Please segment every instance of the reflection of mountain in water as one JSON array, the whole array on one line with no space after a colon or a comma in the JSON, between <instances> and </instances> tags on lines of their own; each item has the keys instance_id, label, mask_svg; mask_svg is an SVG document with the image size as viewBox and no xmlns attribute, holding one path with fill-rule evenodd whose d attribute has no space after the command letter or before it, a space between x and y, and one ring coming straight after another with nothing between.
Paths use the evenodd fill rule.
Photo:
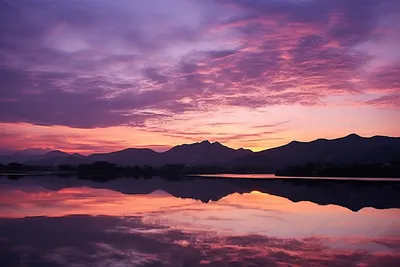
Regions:
<instances>
[{"instance_id":1,"label":"reflection of mountain in water","mask_svg":"<svg viewBox=\"0 0 400 267\"><path fill-rule=\"evenodd\" d=\"M50 190L58 190L69 187L78 187L85 186L93 188L101 188L113 190L126 194L148 194L154 192L159 194L161 190L176 197L183 198L191 198L205 202L216 201L232 193L246 193L257 190L261 192L283 197L295 202L302 201L310 201L322 205L333 204L348 208L353 211L357 211L365 207L371 207L379 209L392 208L400 208L400 182L366 181L345 181L295 180L273 179L269 180L247 179L190 178L177 181L171 181L159 178L155 178L146 180L124 179L111 180L105 183L100 183L92 181L73 178L41 177L28 177L15 181L4 179L0 179L0 185L4 183L18 185L19 188L29 185L42 186Z\"/></svg>"}]
</instances>

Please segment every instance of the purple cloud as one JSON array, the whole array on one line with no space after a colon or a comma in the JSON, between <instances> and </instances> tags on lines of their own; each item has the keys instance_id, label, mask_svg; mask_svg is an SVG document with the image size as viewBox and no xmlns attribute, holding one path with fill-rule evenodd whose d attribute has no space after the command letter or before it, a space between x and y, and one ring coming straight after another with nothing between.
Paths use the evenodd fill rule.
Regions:
<instances>
[{"instance_id":1,"label":"purple cloud","mask_svg":"<svg viewBox=\"0 0 400 267\"><path fill-rule=\"evenodd\" d=\"M383 108L391 108L400 109L400 94L396 94L392 95L387 95L371 100L367 102L367 104L372 105Z\"/></svg>"},{"instance_id":2,"label":"purple cloud","mask_svg":"<svg viewBox=\"0 0 400 267\"><path fill-rule=\"evenodd\" d=\"M324 105L326 97L333 95L364 94L372 91L387 94L382 98L389 102L399 90L399 58L381 52L380 46L388 45L393 46L400 37L396 32L400 22L396 15L400 12L399 1L357 0L299 1L213 1L191 1L175 0L167 3L157 0L144 3L128 1L84 1L49 1L21 3L13 1L3 1L0 5L0 24L5 26L0 29L0 122L26 122L43 125L63 125L84 128L124 125L142 125L149 120L158 120L188 111L204 111L223 106L238 106L252 108L280 105ZM181 102L184 97L192 102ZM377 105L371 100L368 105Z\"/></svg>"}]
</instances>

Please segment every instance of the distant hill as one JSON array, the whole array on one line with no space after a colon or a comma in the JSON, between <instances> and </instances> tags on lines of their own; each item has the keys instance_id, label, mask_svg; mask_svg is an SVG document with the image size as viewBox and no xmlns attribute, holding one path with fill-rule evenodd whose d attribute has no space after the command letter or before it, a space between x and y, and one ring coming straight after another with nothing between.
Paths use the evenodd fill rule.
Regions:
<instances>
[{"instance_id":1,"label":"distant hill","mask_svg":"<svg viewBox=\"0 0 400 267\"><path fill-rule=\"evenodd\" d=\"M342 164L365 163L385 163L395 161L400 159L400 138L396 137L375 136L368 138L362 137L355 134L352 134L345 137L331 140L323 139L319 139L309 142L302 142L294 141L286 145L270 149L265 150L241 157L236 158L229 162L229 166L252 166L256 167L261 166L268 168L272 171L290 166L303 165L309 163L323 163Z\"/></svg>"},{"instance_id":2,"label":"distant hill","mask_svg":"<svg viewBox=\"0 0 400 267\"><path fill-rule=\"evenodd\" d=\"M123 150L109 153L97 154L93 154L88 156L87 158L89 162L104 161L121 165L149 165L154 166L160 164L160 153L154 151L150 149L143 148L139 149L135 148L129 148Z\"/></svg>"},{"instance_id":3,"label":"distant hill","mask_svg":"<svg viewBox=\"0 0 400 267\"><path fill-rule=\"evenodd\" d=\"M130 166L137 165L162 166L168 164L180 164L193 166L216 165L221 165L237 157L252 154L252 150L242 149L232 149L217 142L213 143L206 141L196 143L176 146L165 152L156 152L150 149L142 149L130 148L119 151L108 153L98 153L87 156L76 154L68 154L61 151L52 151L40 156L23 156L18 155L6 156L0 156L0 163L4 163L17 162L32 165L45 165L49 166L56 165L76 165L104 161L117 164Z\"/></svg>"},{"instance_id":4,"label":"distant hill","mask_svg":"<svg viewBox=\"0 0 400 267\"><path fill-rule=\"evenodd\" d=\"M42 155L46 153L51 151L52 150L48 148L42 149L44 148L27 148L29 149L17 150L0 150L0 155L11 155L15 154L24 155Z\"/></svg>"},{"instance_id":5,"label":"distant hill","mask_svg":"<svg viewBox=\"0 0 400 267\"><path fill-rule=\"evenodd\" d=\"M247 155L254 153L250 150L240 149L236 150L223 145L217 142L211 143L207 141L196 143L176 146L165 152L156 152L150 149L139 149L131 148L115 152L102 154L93 154L87 157L91 162L100 161L106 161L122 165L141 165L160 166L168 164L203 165L214 165L223 164L237 157Z\"/></svg>"},{"instance_id":6,"label":"distant hill","mask_svg":"<svg viewBox=\"0 0 400 267\"><path fill-rule=\"evenodd\" d=\"M79 153L72 154L68 154L64 152L60 151L52 151L48 153L41 157L29 158L31 159L23 163L30 165L52 166L61 165L77 165L86 163L90 163L86 156L78 154Z\"/></svg>"},{"instance_id":7,"label":"distant hill","mask_svg":"<svg viewBox=\"0 0 400 267\"><path fill-rule=\"evenodd\" d=\"M230 161L238 157L253 154L251 150L240 149L236 150L223 145L218 142L211 143L207 140L200 143L196 143L187 145L188 144L173 147L173 148L163 153L162 154L162 161L166 164L179 164L184 163L190 165L220 165Z\"/></svg>"},{"instance_id":8,"label":"distant hill","mask_svg":"<svg viewBox=\"0 0 400 267\"><path fill-rule=\"evenodd\" d=\"M369 138L362 137L354 134L333 140L319 139L309 142L302 142L294 141L282 146L257 152L244 149L233 149L216 142L212 143L207 141L190 144L178 145L165 152L156 152L150 149L141 149L131 148L109 153L94 154L87 156L76 154L70 154L60 151L53 151L40 155L23 155L19 154L7 155L0 155L0 163L5 164L12 162L16 162L34 165L75 165L91 163L98 161L106 161L114 164L131 166L138 165L160 166L168 164L180 164L192 166L224 166L233 168L261 169L265 171L272 172L285 167L313 163L349 164L356 163L385 163L400 160L400 137L394 137L376 136Z\"/></svg>"},{"instance_id":9,"label":"distant hill","mask_svg":"<svg viewBox=\"0 0 400 267\"><path fill-rule=\"evenodd\" d=\"M0 162L1 164L5 164L13 162L24 163L30 163L30 162L34 163L43 160L47 160L58 157L64 157L70 155L66 153L58 150L47 152L41 151L45 153L39 154L32 154L32 150L25 150L23 151L19 151L19 152L8 155L0 155ZM28 153L24 152L28 151Z\"/></svg>"}]
</instances>

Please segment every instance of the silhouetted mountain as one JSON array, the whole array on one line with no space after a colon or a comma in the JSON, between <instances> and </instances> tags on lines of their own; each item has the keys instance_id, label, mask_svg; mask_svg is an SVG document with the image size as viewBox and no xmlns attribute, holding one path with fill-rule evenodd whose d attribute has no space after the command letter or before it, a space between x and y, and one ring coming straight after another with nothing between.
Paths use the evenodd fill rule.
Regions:
<instances>
[{"instance_id":1,"label":"silhouetted mountain","mask_svg":"<svg viewBox=\"0 0 400 267\"><path fill-rule=\"evenodd\" d=\"M0 150L0 155L11 155L16 154L28 156L31 155L31 156L36 155L42 155L46 153L51 151L51 149L45 148L47 149L37 148L27 148L29 149L17 150Z\"/></svg>"},{"instance_id":2,"label":"silhouetted mountain","mask_svg":"<svg viewBox=\"0 0 400 267\"><path fill-rule=\"evenodd\" d=\"M109 153L97 154L92 154L87 157L88 162L105 161L121 165L129 165L127 166L136 165L157 165L159 161L159 153L154 151L150 149L143 149L129 148L123 150Z\"/></svg>"},{"instance_id":3,"label":"silhouetted mountain","mask_svg":"<svg viewBox=\"0 0 400 267\"><path fill-rule=\"evenodd\" d=\"M207 140L202 142L193 144L176 146L162 154L164 164L186 164L191 166L206 165L218 165L223 164L231 160L240 156L248 155L254 153L250 150L240 149L236 150L223 145L218 142L211 143Z\"/></svg>"},{"instance_id":4,"label":"silhouetted mountain","mask_svg":"<svg viewBox=\"0 0 400 267\"><path fill-rule=\"evenodd\" d=\"M51 151L45 154L44 154L42 158L48 158L62 156L67 156L70 154L61 151L59 150L53 150L55 151Z\"/></svg>"},{"instance_id":5,"label":"silhouetted mountain","mask_svg":"<svg viewBox=\"0 0 400 267\"><path fill-rule=\"evenodd\" d=\"M72 155L62 152L61 153L57 153L44 156L46 157L37 158L24 162L25 164L30 165L49 166L68 165L77 165L82 164L90 162L89 161L86 156L81 155L77 153L72 154Z\"/></svg>"},{"instance_id":6,"label":"silhouetted mountain","mask_svg":"<svg viewBox=\"0 0 400 267\"><path fill-rule=\"evenodd\" d=\"M160 166L168 164L201 165L211 165L222 164L234 158L252 153L252 151L243 149L237 150L230 148L219 143L211 143L207 141L196 143L176 146L165 152L156 152L150 149L139 149L131 148L111 153L97 154L93 154L87 157L90 162L101 161L105 161L121 165L141 165Z\"/></svg>"},{"instance_id":7,"label":"silhouetted mountain","mask_svg":"<svg viewBox=\"0 0 400 267\"><path fill-rule=\"evenodd\" d=\"M337 164L372 163L389 163L400 159L400 138L392 137L376 136L369 138L360 137L354 133L345 137L331 140L323 139L319 139L309 142L303 142L293 141L286 145L258 152L235 159L230 162L229 166L261 167L268 168L271 172L281 168L285 168L291 166L304 165L308 163Z\"/></svg>"},{"instance_id":8,"label":"silhouetted mountain","mask_svg":"<svg viewBox=\"0 0 400 267\"><path fill-rule=\"evenodd\" d=\"M223 145L217 142L211 143L207 141L196 143L176 146L165 152L156 152L150 149L142 149L130 148L119 151L108 153L98 153L87 156L78 155L69 155L60 151L47 152L46 157L38 158L35 160L30 159L21 162L34 165L44 165L65 164L74 165L104 161L120 165L125 165L129 166L138 165L161 166L168 164L180 164L193 166L206 165L215 165L222 164L239 156L247 155L253 153L251 150L241 149L236 150ZM49 156L52 153L53 157Z\"/></svg>"},{"instance_id":9,"label":"silhouetted mountain","mask_svg":"<svg viewBox=\"0 0 400 267\"><path fill-rule=\"evenodd\" d=\"M400 138L379 136L368 138L361 137L355 134L333 140L319 139L309 142L303 142L293 141L286 145L254 153L250 150L242 149L232 149L217 142L213 143L206 141L190 144L178 145L165 152L156 152L150 149L142 149L130 148L110 153L94 154L87 156L76 154L71 155L60 151L52 151L38 156L16 155L0 156L0 164L15 162L36 165L49 166L65 164L70 165L88 164L99 161L105 161L120 165L133 166L138 165L161 166L169 164L177 164L191 166L225 166L231 168L233 172L272 172L290 166L303 165L309 163L349 164L358 163L368 164L373 163L386 163L400 160Z\"/></svg>"},{"instance_id":10,"label":"silhouetted mountain","mask_svg":"<svg viewBox=\"0 0 400 267\"><path fill-rule=\"evenodd\" d=\"M40 165L41 161L43 161L50 160L54 158L61 157L65 157L70 155L66 153L58 150L54 150L43 154L39 154L39 155L29 153L27 154L22 151L22 152L15 153L11 155L1 155L0 158L0 163L5 164L13 162L24 163L36 164Z\"/></svg>"}]
</instances>

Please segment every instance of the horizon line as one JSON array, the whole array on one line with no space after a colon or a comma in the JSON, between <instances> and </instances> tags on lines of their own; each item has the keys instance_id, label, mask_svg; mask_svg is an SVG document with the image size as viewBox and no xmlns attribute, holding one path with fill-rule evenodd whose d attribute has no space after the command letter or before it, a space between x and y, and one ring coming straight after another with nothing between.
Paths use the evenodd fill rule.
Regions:
<instances>
[{"instance_id":1,"label":"horizon line","mask_svg":"<svg viewBox=\"0 0 400 267\"><path fill-rule=\"evenodd\" d=\"M10 155L25 151L26 150L35 150L33 149L42 150L49 150L41 154L31 154L34 155L42 155L53 152L60 152L65 153L69 155L79 154L80 155L87 156L95 154L106 154L111 153L118 152L130 149L135 149L150 150L156 153L164 153L176 147L186 145L192 145L207 142L211 144L219 144L226 147L236 150L248 150L254 153L285 146L291 143L310 143L315 141L322 140L330 141L344 138L352 136L356 136L360 138L368 139L377 137L400 138L400 136L375 135L367 136L362 136L355 133L351 133L346 135L338 137L332 138L319 138L308 141L293 140L281 145L277 146L264 148L255 152L253 149L241 147L239 148L233 148L222 143L218 141L213 142L206 139L199 141L191 143L186 143L178 144L170 146L157 144L155 145L151 145L131 147L121 148L123 149L111 150L106 152L102 152L80 153L71 151L63 149L53 149L48 147L44 148L36 147L25 148L17 150L11 150L8 152L1 152L0 150L0 155ZM154 147L168 147L166 150L158 151L151 148Z\"/></svg>"}]
</instances>

